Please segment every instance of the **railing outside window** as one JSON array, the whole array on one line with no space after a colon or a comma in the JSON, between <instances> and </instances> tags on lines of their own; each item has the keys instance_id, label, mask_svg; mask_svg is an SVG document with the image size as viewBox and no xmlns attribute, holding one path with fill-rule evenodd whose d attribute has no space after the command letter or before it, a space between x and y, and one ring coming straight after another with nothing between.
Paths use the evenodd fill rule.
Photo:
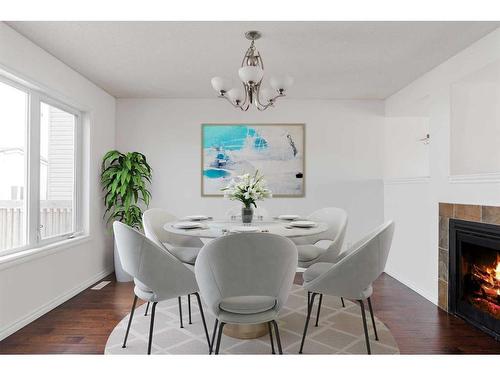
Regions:
<instances>
[{"instance_id":1,"label":"railing outside window","mask_svg":"<svg viewBox=\"0 0 500 375\"><path fill-rule=\"evenodd\" d=\"M23 245L23 223L24 209L22 201L12 201L0 201L0 251L7 249L16 248ZM72 201L41 201L40 208L40 233L43 238L48 238L53 236L72 232Z\"/></svg>"}]
</instances>

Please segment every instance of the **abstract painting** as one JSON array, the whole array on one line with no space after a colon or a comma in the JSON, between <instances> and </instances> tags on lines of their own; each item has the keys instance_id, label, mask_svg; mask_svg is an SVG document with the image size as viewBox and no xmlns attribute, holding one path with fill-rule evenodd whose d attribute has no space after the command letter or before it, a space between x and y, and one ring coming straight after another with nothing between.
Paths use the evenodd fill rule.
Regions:
<instances>
[{"instance_id":1,"label":"abstract painting","mask_svg":"<svg viewBox=\"0 0 500 375\"><path fill-rule=\"evenodd\" d=\"M274 197L299 197L304 196L304 170L305 162L304 147L305 141L304 124L202 124L202 196L218 196L224 194L219 190L228 184L233 177L247 173L253 173L257 170L263 175Z\"/></svg>"}]
</instances>

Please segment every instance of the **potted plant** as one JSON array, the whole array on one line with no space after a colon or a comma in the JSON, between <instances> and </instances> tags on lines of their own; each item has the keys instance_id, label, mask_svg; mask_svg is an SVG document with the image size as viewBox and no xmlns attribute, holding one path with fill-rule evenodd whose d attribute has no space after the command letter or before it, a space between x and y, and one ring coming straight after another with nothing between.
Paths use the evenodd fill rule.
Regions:
<instances>
[{"instance_id":1,"label":"potted plant","mask_svg":"<svg viewBox=\"0 0 500 375\"><path fill-rule=\"evenodd\" d=\"M251 223L253 218L253 210L252 205L257 208L256 202L268 198L272 197L271 191L267 189L265 181L263 177L257 170L254 175L246 174L238 176L230 181L229 185L221 189L224 193L225 197L231 200L238 200L243 204L242 211L242 223Z\"/></svg>"},{"instance_id":2,"label":"potted plant","mask_svg":"<svg viewBox=\"0 0 500 375\"><path fill-rule=\"evenodd\" d=\"M107 223L117 220L137 229L142 229L142 207L148 207L150 202L151 194L146 185L151 183L151 168L147 162L146 158L142 153L136 152L129 152L125 154L115 150L111 150L105 154L102 161L101 182L104 192L105 190L104 202L106 209L104 216L107 217ZM131 281L131 277L122 269L115 244L114 254L116 281Z\"/></svg>"}]
</instances>

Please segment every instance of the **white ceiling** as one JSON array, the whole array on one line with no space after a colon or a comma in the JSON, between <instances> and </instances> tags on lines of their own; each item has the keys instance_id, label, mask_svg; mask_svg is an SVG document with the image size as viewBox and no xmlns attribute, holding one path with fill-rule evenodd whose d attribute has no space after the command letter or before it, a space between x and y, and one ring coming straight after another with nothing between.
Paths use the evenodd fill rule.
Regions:
<instances>
[{"instance_id":1,"label":"white ceiling","mask_svg":"<svg viewBox=\"0 0 500 375\"><path fill-rule=\"evenodd\" d=\"M249 42L243 36L245 31L255 29L263 32L263 38L255 43L263 56L267 80L271 74L285 72L295 77L295 83L288 95L294 98L338 98L342 99L363 98L386 98L431 69L499 26L499 22L7 22L10 26L116 97L148 97L211 98L215 96L210 84L211 77L219 75L234 79L237 85L237 71Z\"/></svg>"}]
</instances>

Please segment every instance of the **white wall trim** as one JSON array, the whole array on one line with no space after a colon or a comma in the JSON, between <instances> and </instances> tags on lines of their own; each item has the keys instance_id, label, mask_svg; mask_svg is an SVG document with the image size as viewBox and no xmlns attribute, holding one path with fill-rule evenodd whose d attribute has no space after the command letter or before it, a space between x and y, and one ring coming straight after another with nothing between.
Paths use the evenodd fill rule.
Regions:
<instances>
[{"instance_id":1,"label":"white wall trim","mask_svg":"<svg viewBox=\"0 0 500 375\"><path fill-rule=\"evenodd\" d=\"M82 235L82 236L53 243L40 247L23 250L3 255L0 254L0 270L18 265L22 263L53 254L63 250L75 248L77 246L91 241L92 237L88 235Z\"/></svg>"},{"instance_id":2,"label":"white wall trim","mask_svg":"<svg viewBox=\"0 0 500 375\"><path fill-rule=\"evenodd\" d=\"M10 67L0 63L0 74L6 77L10 80L20 85L28 87L29 89L38 91L44 93L50 97L69 104L71 108L74 107L79 109L79 111L90 111L89 107L58 91L41 83L37 80L27 76L24 74ZM100 90L104 92L105 91L97 87L93 82L86 80L91 84ZM83 75L82 78L87 79Z\"/></svg>"},{"instance_id":3,"label":"white wall trim","mask_svg":"<svg viewBox=\"0 0 500 375\"><path fill-rule=\"evenodd\" d=\"M76 295L91 286L99 280L113 272L113 269L106 269L86 280L75 287L57 297L16 321L2 330L0 332L0 342L4 339L17 331L40 317Z\"/></svg>"},{"instance_id":4,"label":"white wall trim","mask_svg":"<svg viewBox=\"0 0 500 375\"><path fill-rule=\"evenodd\" d=\"M409 184L430 183L430 176L422 176L421 177L417 177L397 178L383 179L384 185Z\"/></svg>"},{"instance_id":5,"label":"white wall trim","mask_svg":"<svg viewBox=\"0 0 500 375\"><path fill-rule=\"evenodd\" d=\"M415 286L413 282L409 281L403 276L391 271L385 270L384 272L390 276L394 278L426 299L432 303L437 306L438 304L437 298L434 296L428 291L427 291ZM437 284L437 279L436 282Z\"/></svg>"},{"instance_id":6,"label":"white wall trim","mask_svg":"<svg viewBox=\"0 0 500 375\"><path fill-rule=\"evenodd\" d=\"M477 174L455 175L450 175L448 179L450 183L500 183L500 171L495 173L485 173Z\"/></svg>"}]
</instances>

